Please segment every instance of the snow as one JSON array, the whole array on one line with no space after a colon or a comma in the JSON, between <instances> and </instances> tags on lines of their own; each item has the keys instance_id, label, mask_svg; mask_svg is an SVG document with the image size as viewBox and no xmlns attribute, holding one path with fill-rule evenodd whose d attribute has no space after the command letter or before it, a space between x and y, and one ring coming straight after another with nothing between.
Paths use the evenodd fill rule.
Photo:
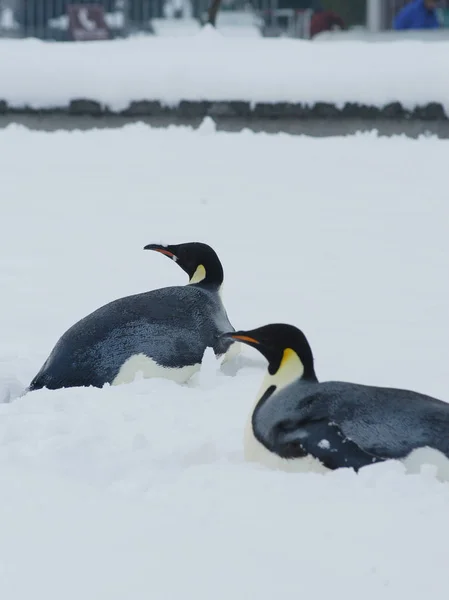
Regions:
<instances>
[{"instance_id":1,"label":"snow","mask_svg":"<svg viewBox=\"0 0 449 600\"><path fill-rule=\"evenodd\" d=\"M19 26L14 17L13 10L9 7L0 7L0 30L15 30L19 28Z\"/></svg>"},{"instance_id":2,"label":"snow","mask_svg":"<svg viewBox=\"0 0 449 600\"><path fill-rule=\"evenodd\" d=\"M175 21L180 22L194 20L199 25L198 21L192 18L193 16L193 6L191 0L166 0L163 4L163 12L165 19L162 20L174 22Z\"/></svg>"},{"instance_id":3,"label":"snow","mask_svg":"<svg viewBox=\"0 0 449 600\"><path fill-rule=\"evenodd\" d=\"M304 330L313 348L319 377L404 387L448 399L449 211L445 175L449 141L432 138L379 138L375 132L343 138L314 139L298 136L217 132L209 119L199 131L183 128L153 129L138 123L121 129L46 133L11 125L1 131L2 181L0 393L7 402L0 405L0 493L2 512L0 543L0 597L15 600L44 597L48 600L184 599L211 600L307 596L355 600L443 598L446 590L449 485L438 482L429 468L416 475L405 475L402 466L392 462L366 468L358 475L345 469L327 475L279 473L243 462L242 431L265 370L265 360L248 346L234 364L220 368L211 352L205 354L202 371L185 387L165 380L138 380L126 385L96 389L43 390L17 398L47 356L59 336L75 321L114 298L187 280L175 262L142 249L149 242L205 241L216 249L225 268L224 302L235 328L249 328L275 321L291 322Z\"/></svg>"},{"instance_id":4,"label":"snow","mask_svg":"<svg viewBox=\"0 0 449 600\"><path fill-rule=\"evenodd\" d=\"M386 43L391 42L399 42L404 43L412 40L422 42L432 43L444 41L448 42L449 36L449 29L446 27L438 29L429 30L421 29L396 31L391 29L377 32L373 32L362 26L356 26L347 30L337 30L323 31L317 34L314 38L314 42L321 41L344 42L373 42L377 44L380 42Z\"/></svg>"},{"instance_id":5,"label":"snow","mask_svg":"<svg viewBox=\"0 0 449 600\"><path fill-rule=\"evenodd\" d=\"M216 21L216 28L220 34L245 38L262 38L262 29L264 25L264 19L257 14L249 10L236 10L234 11L219 11Z\"/></svg>"},{"instance_id":6,"label":"snow","mask_svg":"<svg viewBox=\"0 0 449 600\"><path fill-rule=\"evenodd\" d=\"M226 35L204 28L196 35L143 36L102 42L64 43L49 43L35 39L19 40L0 40L0 79L2 83L1 97L14 107L47 108L65 106L73 99L88 98L108 105L113 110L124 110L133 100L158 100L167 105L175 105L183 100L274 102L298 102L312 104L321 101L343 106L347 101L382 106L391 102L400 102L408 109L431 102L440 102L449 114L449 80L441 75L449 70L449 58L444 41L424 43L417 41L366 43L359 41L349 41L336 44L331 41L316 42L304 40L238 37Z\"/></svg>"},{"instance_id":7,"label":"snow","mask_svg":"<svg viewBox=\"0 0 449 600\"><path fill-rule=\"evenodd\" d=\"M201 27L197 19L191 18L175 19L171 18L160 18L156 19L151 19L151 25L153 30L157 36L178 37L176 36L182 37L198 35Z\"/></svg>"},{"instance_id":8,"label":"snow","mask_svg":"<svg viewBox=\"0 0 449 600\"><path fill-rule=\"evenodd\" d=\"M318 443L319 448L328 449L330 448L330 444L328 440L324 439Z\"/></svg>"}]
</instances>

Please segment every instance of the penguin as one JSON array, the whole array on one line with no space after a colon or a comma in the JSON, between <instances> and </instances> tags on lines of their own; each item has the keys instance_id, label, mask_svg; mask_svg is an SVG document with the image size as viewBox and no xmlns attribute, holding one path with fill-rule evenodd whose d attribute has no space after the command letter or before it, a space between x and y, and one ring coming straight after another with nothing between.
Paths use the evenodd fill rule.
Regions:
<instances>
[{"instance_id":1,"label":"penguin","mask_svg":"<svg viewBox=\"0 0 449 600\"><path fill-rule=\"evenodd\" d=\"M139 371L144 378L161 377L184 383L200 368L203 355L207 347L212 347L216 356L228 360L238 353L233 340L221 337L224 332L234 329L229 320L220 295L224 277L222 265L215 251L207 244L195 242L176 245L148 244L144 249L159 252L177 263L189 276L189 285L163 288L117 299L99 308L70 327L61 337L38 373L31 382L28 391L44 388L53 389L90 386L102 387L106 384L115 385L132 382Z\"/></svg>"},{"instance_id":2,"label":"penguin","mask_svg":"<svg viewBox=\"0 0 449 600\"><path fill-rule=\"evenodd\" d=\"M268 362L268 369L245 429L244 442L244 454L247 461L260 463L270 468L293 472L309 471L323 473L346 467L358 471L363 467L393 459L403 463L407 473L418 473L423 464L433 465L440 480L449 481L449 404L442 400L408 390L372 386L340 381L319 382L315 372L312 350L304 333L290 324L270 324L252 330L228 332L224 337L234 339L258 350Z\"/></svg>"}]
</instances>

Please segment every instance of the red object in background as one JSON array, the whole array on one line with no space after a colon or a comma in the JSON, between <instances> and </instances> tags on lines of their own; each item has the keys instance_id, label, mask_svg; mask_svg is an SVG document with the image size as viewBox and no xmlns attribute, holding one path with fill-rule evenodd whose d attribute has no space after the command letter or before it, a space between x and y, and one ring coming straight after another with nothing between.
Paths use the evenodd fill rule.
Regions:
<instances>
[{"instance_id":1,"label":"red object in background","mask_svg":"<svg viewBox=\"0 0 449 600\"><path fill-rule=\"evenodd\" d=\"M345 24L343 20L339 15L332 11L320 11L312 15L310 25L310 37L312 38L319 33L323 31L329 31L333 29L345 29Z\"/></svg>"},{"instance_id":2,"label":"red object in background","mask_svg":"<svg viewBox=\"0 0 449 600\"><path fill-rule=\"evenodd\" d=\"M97 4L68 4L67 9L69 20L69 30L74 41L81 41L104 40L110 37L104 14L104 7Z\"/></svg>"}]
</instances>

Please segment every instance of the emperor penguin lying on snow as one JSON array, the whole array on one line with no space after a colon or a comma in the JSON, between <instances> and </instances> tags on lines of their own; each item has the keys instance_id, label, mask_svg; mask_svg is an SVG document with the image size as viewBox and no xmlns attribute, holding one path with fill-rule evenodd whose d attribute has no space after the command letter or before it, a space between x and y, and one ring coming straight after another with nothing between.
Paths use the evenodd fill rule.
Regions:
<instances>
[{"instance_id":1,"label":"emperor penguin lying on snow","mask_svg":"<svg viewBox=\"0 0 449 600\"><path fill-rule=\"evenodd\" d=\"M421 466L427 463L436 467L438 479L449 481L449 403L411 391L391 388L384 388L337 381L319 382L315 373L312 351L304 333L294 326L283 324L271 324L253 330L228 332L224 337L242 342L258 350L268 360L268 370L245 430L244 450L246 459L274 468L290 471L309 471L324 472L343 467L352 467L356 471L365 466L392 459L402 462L408 472L419 472Z\"/></svg>"},{"instance_id":2,"label":"emperor penguin lying on snow","mask_svg":"<svg viewBox=\"0 0 449 600\"><path fill-rule=\"evenodd\" d=\"M102 387L105 383L118 384L132 381L137 372L142 372L144 377L164 377L183 384L200 368L203 355L207 347L212 347L217 357L225 355L225 360L238 351L238 344L222 337L222 333L233 329L221 300L220 292L224 277L222 265L215 251L207 244L194 242L175 245L150 244L144 248L164 254L177 263L189 276L189 285L168 287L118 299L103 306L73 325L62 335L44 364L29 386L29 391L45 387L51 389L82 386Z\"/></svg>"}]
</instances>

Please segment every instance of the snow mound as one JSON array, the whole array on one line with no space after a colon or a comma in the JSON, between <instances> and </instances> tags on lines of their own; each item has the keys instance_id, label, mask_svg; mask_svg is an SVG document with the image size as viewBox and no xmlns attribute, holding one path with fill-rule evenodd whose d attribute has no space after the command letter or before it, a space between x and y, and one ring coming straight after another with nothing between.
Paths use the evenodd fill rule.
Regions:
<instances>
[{"instance_id":1,"label":"snow mound","mask_svg":"<svg viewBox=\"0 0 449 600\"><path fill-rule=\"evenodd\" d=\"M153 100L171 106L184 101L245 101L253 103L278 103L287 102L313 105L318 102L330 103L340 107L349 102L381 107L398 101L408 110L434 102L441 103L449 115L449 78L440 76L449 70L449 55L446 51L447 42L441 41L423 43L415 40L369 44L362 41L349 41L340 43L238 36L241 27L224 27L218 31L207 25L196 33L191 30L177 36L170 25L171 36L144 36L98 42L74 43L49 43L35 39L13 40L0 39L0 80L2 84L0 99L15 107L49 108L67 106L72 100L83 98L96 101L117 111L126 109L132 101ZM228 35L229 28L235 30L233 35Z\"/></svg>"}]
</instances>

